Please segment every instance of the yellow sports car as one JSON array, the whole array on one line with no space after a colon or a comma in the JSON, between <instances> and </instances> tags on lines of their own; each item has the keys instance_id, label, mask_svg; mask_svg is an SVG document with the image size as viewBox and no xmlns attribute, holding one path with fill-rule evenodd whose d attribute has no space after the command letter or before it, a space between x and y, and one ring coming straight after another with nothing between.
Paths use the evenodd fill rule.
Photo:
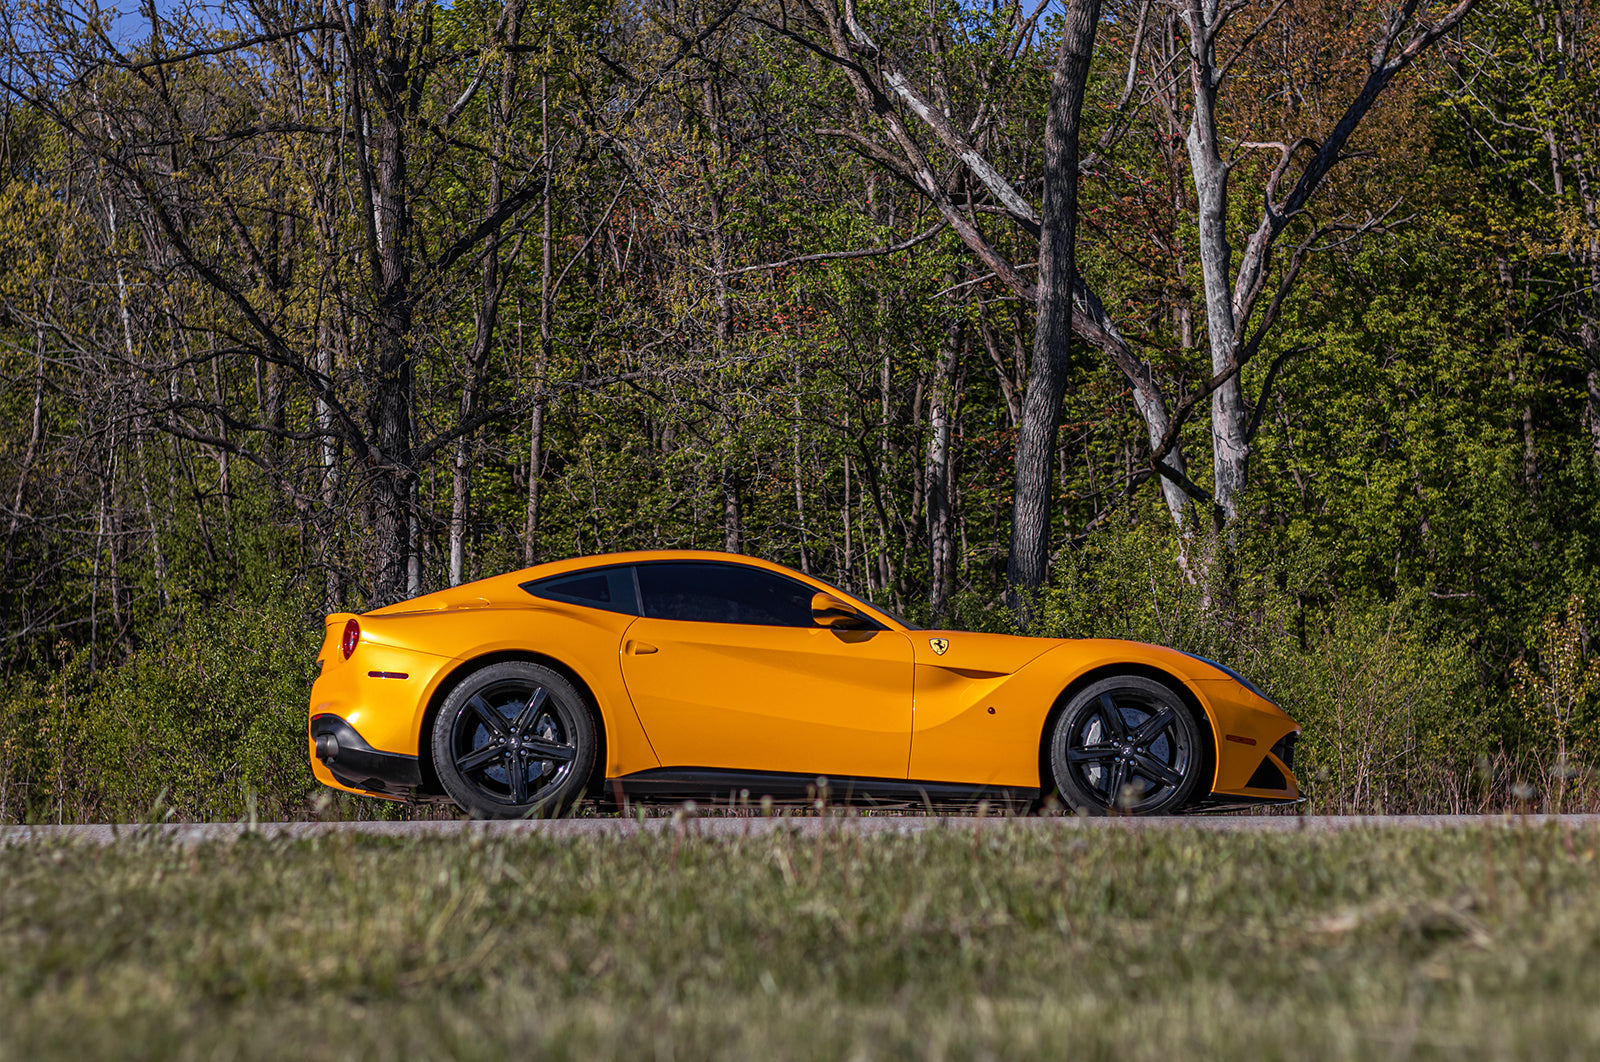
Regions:
<instances>
[{"instance_id":1,"label":"yellow sports car","mask_svg":"<svg viewBox=\"0 0 1600 1062\"><path fill-rule=\"evenodd\" d=\"M816 799L839 803L947 806L989 801L1029 806L1053 794L1078 812L1171 813L1182 809L1291 801L1300 795L1291 760L1299 726L1260 691L1226 667L1172 649L1116 640L1052 639L912 628L891 614L808 576L753 557L698 551L628 553L563 560L453 588L362 614L329 615L310 706L309 749L316 778L342 790L397 799L448 799L477 817L517 817L565 812L583 801Z\"/></svg>"}]
</instances>

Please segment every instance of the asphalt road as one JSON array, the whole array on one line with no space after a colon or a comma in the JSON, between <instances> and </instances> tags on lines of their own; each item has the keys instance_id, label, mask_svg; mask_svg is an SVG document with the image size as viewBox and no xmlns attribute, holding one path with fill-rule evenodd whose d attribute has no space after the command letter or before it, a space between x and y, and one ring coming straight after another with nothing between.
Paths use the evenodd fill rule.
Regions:
<instances>
[{"instance_id":1,"label":"asphalt road","mask_svg":"<svg viewBox=\"0 0 1600 1062\"><path fill-rule=\"evenodd\" d=\"M0 826L0 845L73 842L106 844L158 839L184 845L235 841L250 834L268 838L306 838L344 834L399 838L478 835L494 838L539 834L550 837L609 836L622 837L679 830L710 836L760 836L782 830L808 835L840 832L907 835L933 830L968 831L1006 829L1089 831L1166 829L1223 832L1329 832L1338 830L1443 829L1489 826L1513 829L1534 829L1556 824L1565 828L1600 829L1600 815L1527 815L1477 816L1305 816L1281 815L1126 818L922 816L689 817L678 815L642 819L600 818L479 822L457 821L143 824Z\"/></svg>"}]
</instances>

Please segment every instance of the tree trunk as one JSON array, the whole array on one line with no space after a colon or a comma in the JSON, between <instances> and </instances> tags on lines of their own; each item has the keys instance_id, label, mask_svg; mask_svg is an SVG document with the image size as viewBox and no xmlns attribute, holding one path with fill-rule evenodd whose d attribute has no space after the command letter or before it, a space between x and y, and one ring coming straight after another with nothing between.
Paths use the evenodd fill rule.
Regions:
<instances>
[{"instance_id":1,"label":"tree trunk","mask_svg":"<svg viewBox=\"0 0 1600 1062\"><path fill-rule=\"evenodd\" d=\"M385 53L368 53L365 45L354 48L365 79L375 95L370 108L359 108L355 124L358 131L370 120L376 133L374 177L369 213L377 292L372 354L373 388L367 411L369 436L376 444L376 466L372 470L374 516L373 605L387 605L421 589L420 558L412 558L421 515L413 507L416 479L413 455L413 297L410 254L413 229L409 195L407 126L411 108L419 97L424 73L411 68L406 55L415 44L393 24L400 16L391 0L379 4L374 41ZM421 37L431 35L425 25Z\"/></svg>"},{"instance_id":2,"label":"tree trunk","mask_svg":"<svg viewBox=\"0 0 1600 1062\"><path fill-rule=\"evenodd\" d=\"M456 442L452 471L452 508L449 532L448 584L453 587L465 581L465 570L466 534L471 483L472 447L470 439L464 436ZM469 401L464 394L461 406L467 407ZM463 419L467 415L464 408Z\"/></svg>"},{"instance_id":3,"label":"tree trunk","mask_svg":"<svg viewBox=\"0 0 1600 1062\"><path fill-rule=\"evenodd\" d=\"M1030 598L1048 579L1052 465L1070 362L1069 342L1072 332L1080 118L1085 86L1099 21L1099 0L1070 0L1053 75L1044 141L1044 189L1040 228L1035 332L1016 448L1011 543L1007 574L1011 607L1026 615Z\"/></svg>"},{"instance_id":4,"label":"tree trunk","mask_svg":"<svg viewBox=\"0 0 1600 1062\"><path fill-rule=\"evenodd\" d=\"M794 491L797 523L800 570L808 575L813 570L809 551L803 478L804 477L802 439L804 429L801 390L802 381L799 354L797 349L794 354L794 384L792 436Z\"/></svg>"},{"instance_id":5,"label":"tree trunk","mask_svg":"<svg viewBox=\"0 0 1600 1062\"><path fill-rule=\"evenodd\" d=\"M368 415L383 466L372 471L374 521L373 536L373 605L380 606L404 599L410 578L411 497L410 468L411 430L410 423L411 363L402 354L384 359L391 370L379 378ZM393 319L384 323L385 338L393 342L395 338Z\"/></svg>"},{"instance_id":6,"label":"tree trunk","mask_svg":"<svg viewBox=\"0 0 1600 1062\"><path fill-rule=\"evenodd\" d=\"M952 498L950 494L951 446L960 353L965 336L964 323L959 318L947 326L934 376L929 403L929 440L925 470L926 519L929 549L930 573L928 596L930 617L935 623L945 611L954 588L956 553Z\"/></svg>"},{"instance_id":7,"label":"tree trunk","mask_svg":"<svg viewBox=\"0 0 1600 1062\"><path fill-rule=\"evenodd\" d=\"M530 434L526 518L523 540L523 562L526 567L537 563L539 555L538 542L541 529L541 502L544 424L546 409L544 390L553 340L553 224L551 199L553 168L549 163L548 74L541 74L541 152L547 160L543 180L540 289L539 346L535 359L532 384L535 394L529 420ZM521 312L519 308L519 354L520 358Z\"/></svg>"},{"instance_id":8,"label":"tree trunk","mask_svg":"<svg viewBox=\"0 0 1600 1062\"><path fill-rule=\"evenodd\" d=\"M1600 369L1590 368L1586 374L1588 424L1591 435L1592 456L1598 468L1600 466Z\"/></svg>"},{"instance_id":9,"label":"tree trunk","mask_svg":"<svg viewBox=\"0 0 1600 1062\"><path fill-rule=\"evenodd\" d=\"M1193 109L1186 141L1195 189L1198 253L1204 286L1212 372L1220 375L1235 359L1236 329L1232 293L1232 250L1227 235L1229 166L1221 158L1216 120L1216 103L1220 77L1216 65L1212 27L1216 23L1218 0L1190 0L1186 13L1189 29ZM1226 522L1237 516L1238 498L1246 483L1248 454L1247 419L1239 373L1234 374L1211 394L1214 492L1214 502Z\"/></svg>"},{"instance_id":10,"label":"tree trunk","mask_svg":"<svg viewBox=\"0 0 1600 1062\"><path fill-rule=\"evenodd\" d=\"M985 349L993 366L1006 408L1008 425L1015 430L1021 419L1021 397L1023 389L1013 377L1012 372L999 348L994 332L987 321L980 320L979 325L980 334L984 342Z\"/></svg>"},{"instance_id":11,"label":"tree trunk","mask_svg":"<svg viewBox=\"0 0 1600 1062\"><path fill-rule=\"evenodd\" d=\"M325 571L325 609L330 612L342 607L343 583L334 555L331 530L340 500L339 451L336 439L333 412L324 399L319 397L314 402L316 425L321 435L319 442L321 473L320 495L325 529L318 545ZM334 329L325 321L320 329L316 355L316 370L331 380L335 371ZM226 462L226 451L220 451L218 460ZM223 498L226 507L228 494L224 489ZM226 464L222 464L222 475L226 476ZM231 526L225 510L225 521Z\"/></svg>"}]
</instances>

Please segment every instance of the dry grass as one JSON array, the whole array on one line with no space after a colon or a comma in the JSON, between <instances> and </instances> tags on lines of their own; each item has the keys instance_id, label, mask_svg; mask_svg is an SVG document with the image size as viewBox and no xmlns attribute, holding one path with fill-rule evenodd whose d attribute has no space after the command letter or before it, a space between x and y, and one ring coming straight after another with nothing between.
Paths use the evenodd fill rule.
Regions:
<instances>
[{"instance_id":1,"label":"dry grass","mask_svg":"<svg viewBox=\"0 0 1600 1062\"><path fill-rule=\"evenodd\" d=\"M0 1058L200 1058L1063 1058L1593 1057L1600 1048L1600 1013L1590 1004L1600 973L1597 833L1555 827L1314 835L940 829L914 836L698 837L676 831L626 838L389 841L346 837L185 847L146 843L0 849Z\"/></svg>"}]
</instances>

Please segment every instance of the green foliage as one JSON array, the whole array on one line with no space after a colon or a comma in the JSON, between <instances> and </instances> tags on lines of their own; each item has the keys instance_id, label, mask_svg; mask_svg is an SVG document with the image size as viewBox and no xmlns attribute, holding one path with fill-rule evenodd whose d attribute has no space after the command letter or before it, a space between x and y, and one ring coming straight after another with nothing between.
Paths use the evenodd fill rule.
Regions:
<instances>
[{"instance_id":1,"label":"green foliage","mask_svg":"<svg viewBox=\"0 0 1600 1062\"><path fill-rule=\"evenodd\" d=\"M297 813L313 787L306 762L305 703L323 633L309 618L303 597L284 595L257 607L231 604L195 613L178 604L172 617L151 624L155 629L127 661L104 675L81 715L85 736L84 761L91 778L101 778L106 809L120 818L154 805L164 789L166 806L183 818L234 817L261 798L263 814Z\"/></svg>"},{"instance_id":2,"label":"green foliage","mask_svg":"<svg viewBox=\"0 0 1600 1062\"><path fill-rule=\"evenodd\" d=\"M80 730L68 707L86 687L88 653L74 652L66 642L57 646L57 668L46 680L33 675L20 675L0 701L0 821L76 821L88 813L83 798L79 748Z\"/></svg>"},{"instance_id":3,"label":"green foliage","mask_svg":"<svg viewBox=\"0 0 1600 1062\"><path fill-rule=\"evenodd\" d=\"M1384 242L1365 242L1324 263L1317 298L1291 311L1282 339L1289 351L1253 459L1252 533L1278 541L1280 549L1316 558L1303 588L1319 600L1393 601L1413 591L1428 596L1440 621L1451 624L1502 690L1508 664L1531 625L1574 593L1592 593L1600 550L1600 486L1569 356L1555 351L1555 338L1506 328L1519 312L1460 223L1442 211ZM1449 174L1442 174L1441 201L1460 193Z\"/></svg>"},{"instance_id":4,"label":"green foliage","mask_svg":"<svg viewBox=\"0 0 1600 1062\"><path fill-rule=\"evenodd\" d=\"M1563 613L1546 617L1525 653L1512 662L1512 702L1519 710L1534 757L1536 775L1548 779L1553 803L1559 808L1565 805L1574 778L1582 781L1581 789L1593 792L1594 774L1583 765L1592 765L1600 742L1600 657L1585 648L1586 637L1584 600L1574 595Z\"/></svg>"},{"instance_id":5,"label":"green foliage","mask_svg":"<svg viewBox=\"0 0 1600 1062\"><path fill-rule=\"evenodd\" d=\"M23 679L0 705L0 813L13 821L133 821L152 814L186 820L300 817L316 784L307 767L306 702L322 633L309 614L303 594L280 593L259 604L224 604L204 609L186 597L145 623L139 647L119 663L90 672L88 650L67 651L62 669L47 680Z\"/></svg>"},{"instance_id":6,"label":"green foliage","mask_svg":"<svg viewBox=\"0 0 1600 1062\"><path fill-rule=\"evenodd\" d=\"M409 330L394 362L373 361L378 321L365 201L378 145L351 134L356 76L266 30L170 20L161 79L125 67L52 4L17 10L41 49L6 53L23 94L6 98L0 197L0 719L0 819L145 815L160 794L181 816L240 815L247 792L293 812L309 784L298 743L317 612L371 604L383 477L405 480L404 543L424 591L442 587L458 514L469 579L560 556L614 549L725 545L793 564L914 617L929 620L929 416L941 339L960 324L948 485L960 555L953 625L1014 630L1003 597L1016 420L1032 332L1032 306L998 283L948 228L898 253L822 259L903 244L937 222L926 201L872 158L884 130L860 114L842 70L799 44L770 4L721 9L581 3L523 8L514 43L502 4L407 7L394 32L417 30L417 109L407 139ZM1596 80L1592 5L1495 0L1445 62L1425 57L1395 86L1277 250L1270 291L1315 225L1330 223L1241 379L1256 422L1244 511L1222 545L1175 536L1146 471L1149 442L1121 373L1078 344L1054 469L1055 580L1038 604L1035 631L1158 641L1230 663L1276 692L1307 727L1302 759L1321 808L1444 808L1503 800L1508 779L1587 771L1594 746L1571 749L1524 704L1545 616L1600 589L1600 367L1593 286ZM1171 400L1210 374L1181 108L1158 78L1175 36L1162 11L1108 5L1083 120L1094 158L1080 192L1080 267ZM863 0L858 14L909 75L1027 196L1038 174L1056 14L1019 45L1011 7ZM1249 147L1231 155L1231 227L1248 231L1284 143L1323 137L1366 73L1365 11L1290 5L1262 36L1241 36L1219 121ZM1000 252L1025 269L1038 250L908 117L942 182ZM490 269L476 250L434 271L486 215L495 180L523 198ZM373 436L380 387L404 377L407 438ZM1209 427L1203 400L1181 431L1191 477L1204 489ZM493 273L500 321L476 367L466 363ZM1337 226L1368 215L1388 222L1361 234ZM473 403L489 420L456 439ZM199 267L238 286L224 298Z\"/></svg>"},{"instance_id":7,"label":"green foliage","mask_svg":"<svg viewBox=\"0 0 1600 1062\"><path fill-rule=\"evenodd\" d=\"M1345 606L1334 609L1308 636L1308 651L1301 653L1281 644L1267 671L1268 686L1304 728L1294 766L1306 785L1314 808L1325 813L1456 813L1503 806L1504 794L1488 790L1478 765L1490 750L1498 714L1486 697L1467 646L1449 631L1430 630L1426 608L1414 594L1361 611Z\"/></svg>"}]
</instances>

